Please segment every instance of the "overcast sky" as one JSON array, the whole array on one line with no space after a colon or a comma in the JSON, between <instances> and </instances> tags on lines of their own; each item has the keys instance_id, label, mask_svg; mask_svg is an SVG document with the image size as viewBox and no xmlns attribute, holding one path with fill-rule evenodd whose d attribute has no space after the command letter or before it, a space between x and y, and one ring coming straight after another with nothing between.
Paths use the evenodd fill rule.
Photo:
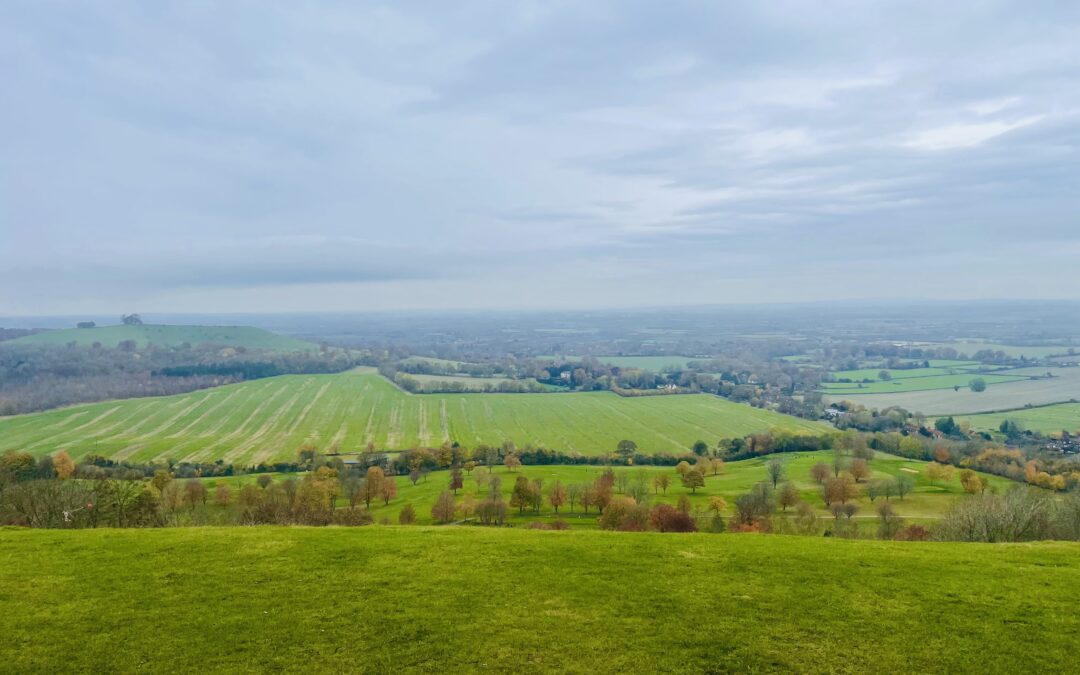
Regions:
<instances>
[{"instance_id":1,"label":"overcast sky","mask_svg":"<svg viewBox=\"0 0 1080 675\"><path fill-rule=\"evenodd\" d=\"M58 2L8 0L0 8L0 314L470 308L540 308L888 298L1080 298L1080 2L1020 2L507 2L474 3Z\"/></svg>"}]
</instances>

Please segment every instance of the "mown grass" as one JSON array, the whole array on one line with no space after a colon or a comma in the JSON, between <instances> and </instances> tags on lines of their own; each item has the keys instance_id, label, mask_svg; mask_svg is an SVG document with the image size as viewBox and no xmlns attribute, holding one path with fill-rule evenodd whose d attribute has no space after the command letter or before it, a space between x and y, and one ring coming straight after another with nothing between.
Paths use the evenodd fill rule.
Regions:
<instances>
[{"instance_id":1,"label":"mown grass","mask_svg":"<svg viewBox=\"0 0 1080 675\"><path fill-rule=\"evenodd\" d=\"M502 444L505 440L590 455L613 451L620 439L634 439L643 452L687 452L696 440L715 441L771 429L821 432L829 426L736 403L710 395L690 395L623 398L609 392L519 394L448 394L408 395L376 373L355 371L331 375L294 375L271 378L168 397L105 402L28 415L0 419L0 451L19 448L39 455L63 449L76 458L95 453L119 459L148 460L181 459L246 463L295 459L298 446L309 441L325 451L334 446L345 452L363 449L371 441L381 450L397 450L456 441L469 448L481 443Z\"/></svg>"},{"instance_id":2,"label":"mown grass","mask_svg":"<svg viewBox=\"0 0 1080 675\"><path fill-rule=\"evenodd\" d=\"M0 659L10 672L479 672L1064 672L1074 668L1074 640L1080 625L1080 545L1068 543L999 545L887 543L757 535L692 535L374 526L365 528L183 528L160 530L0 531Z\"/></svg>"},{"instance_id":3,"label":"mown grass","mask_svg":"<svg viewBox=\"0 0 1080 675\"><path fill-rule=\"evenodd\" d=\"M142 348L150 343L160 346L174 346L186 343L193 345L208 343L225 346L282 351L318 350L318 345L257 328L245 326L144 325L103 326L87 329L71 329L49 330L12 340L9 344L65 345L73 342L80 346L90 346L97 342L106 347L112 348L122 341L133 340Z\"/></svg>"}]
</instances>

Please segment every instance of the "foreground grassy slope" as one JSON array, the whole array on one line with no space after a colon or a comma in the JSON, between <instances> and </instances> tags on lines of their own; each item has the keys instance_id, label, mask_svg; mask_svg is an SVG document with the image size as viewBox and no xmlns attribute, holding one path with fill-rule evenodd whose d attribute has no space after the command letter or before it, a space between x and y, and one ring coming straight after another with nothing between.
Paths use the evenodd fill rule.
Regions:
<instances>
[{"instance_id":1,"label":"foreground grassy slope","mask_svg":"<svg viewBox=\"0 0 1080 675\"><path fill-rule=\"evenodd\" d=\"M353 529L259 528L51 531L0 531L1 660L11 671L70 672L186 671L496 672L1062 672L1074 658L1074 638L1080 628L1080 545L1064 543L1017 545L915 544L741 535L686 535L458 528L373 528Z\"/></svg>"},{"instance_id":2,"label":"foreground grassy slope","mask_svg":"<svg viewBox=\"0 0 1080 675\"><path fill-rule=\"evenodd\" d=\"M105 326L86 329L69 329L44 331L13 340L10 344L64 345L73 342L81 346L90 346L97 342L106 347L116 347L121 341L134 340L141 348L150 343L161 346L175 346L186 342L194 345L210 343L226 346L281 351L298 351L318 349L318 345L256 328L245 326L144 325Z\"/></svg>"},{"instance_id":3,"label":"foreground grassy slope","mask_svg":"<svg viewBox=\"0 0 1080 675\"><path fill-rule=\"evenodd\" d=\"M94 453L121 459L180 459L253 463L278 459L294 459L300 443L312 442L324 450L335 444L343 451L355 451L373 442L381 449L403 449L455 440L470 448L479 443L497 444L506 440L589 454L612 451L620 439L631 438L646 452L685 451L698 439L715 440L771 429L822 430L827 426L705 395L622 398L610 393L408 395L375 373L357 371L333 375L282 376L170 397L106 402L0 420L0 451L13 448L41 454L63 449L75 457Z\"/></svg>"}]
</instances>

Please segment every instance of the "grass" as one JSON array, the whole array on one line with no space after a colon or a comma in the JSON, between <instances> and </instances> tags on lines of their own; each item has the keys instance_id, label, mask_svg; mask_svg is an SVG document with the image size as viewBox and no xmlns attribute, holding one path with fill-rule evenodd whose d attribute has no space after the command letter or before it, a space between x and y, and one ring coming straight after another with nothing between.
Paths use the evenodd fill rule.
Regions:
<instances>
[{"instance_id":1,"label":"grass","mask_svg":"<svg viewBox=\"0 0 1080 675\"><path fill-rule=\"evenodd\" d=\"M672 482L666 492L655 494L650 486L651 503L675 503L685 494L694 506L707 508L710 496L722 496L730 506L724 515L733 515L735 499L766 479L766 463L775 456L785 462L786 477L794 482L802 494L802 498L816 508L819 516L831 518L820 497L820 487L810 478L810 469L817 461L831 464L833 456L828 450L777 455L727 463L723 474L706 476L705 487L693 491L683 486L673 467L615 467L616 473L628 472L632 481L640 472L650 481L656 475L667 474ZM899 516L914 522L930 522L937 519L958 499L966 498L966 494L956 479L948 483L931 484L921 473L926 463L878 452L871 462L872 480L906 474L915 480L915 489L902 500L894 497L890 500ZM377 520L385 518L396 524L400 510L407 504L413 505L421 524L432 524L430 510L438 495L448 487L449 471L437 471L413 485L407 476L396 477L398 496L388 504L372 503L371 514ZM493 474L502 478L501 490L508 501L516 478L541 479L545 493L557 479L565 484L592 482L605 471L605 467L576 465L525 466L513 473L499 466ZM527 509L520 516L517 509L511 509L511 522L522 524L537 520L547 522L561 518L575 528L596 528L597 513L594 508L586 515L578 504L573 512L567 504L557 515L546 501L539 514L533 514ZM477 480L486 474L486 469L478 468L465 476L465 486L459 492L459 501L468 493L481 500L489 488ZM859 509L856 518L870 522L875 519L875 503L865 496L855 501ZM209 483L225 482L236 489L256 481L256 474L236 477L204 479ZM998 476L986 475L993 490L1005 492L1016 484Z\"/></svg>"},{"instance_id":2,"label":"grass","mask_svg":"<svg viewBox=\"0 0 1080 675\"><path fill-rule=\"evenodd\" d=\"M979 351L986 350L1001 351L1011 357L1018 358L1022 356L1029 359L1036 358L1043 358L1051 356L1064 354L1068 352L1069 346L1056 345L1046 346L1023 346L974 341L956 341L943 343L934 343L927 345L934 347L952 347L960 354L971 357ZM1073 345L1074 350L1080 351L1080 346Z\"/></svg>"},{"instance_id":3,"label":"grass","mask_svg":"<svg viewBox=\"0 0 1080 675\"><path fill-rule=\"evenodd\" d=\"M892 380L915 378L921 378L931 376L957 374L961 370L965 371L979 368L980 364L976 362L956 362L956 365L933 366L926 368L893 369L885 368L868 368L831 372L836 379L850 379L853 383L865 380L878 381L880 372L884 370L890 373Z\"/></svg>"},{"instance_id":4,"label":"grass","mask_svg":"<svg viewBox=\"0 0 1080 675\"><path fill-rule=\"evenodd\" d=\"M703 359L694 357L674 355L670 356L625 356L603 355L594 357L600 362L621 368L633 368L659 372L667 368L675 368L680 369L685 368L690 361ZM572 362L581 360L580 356L549 356L536 357L538 358L561 359Z\"/></svg>"},{"instance_id":5,"label":"grass","mask_svg":"<svg viewBox=\"0 0 1080 675\"><path fill-rule=\"evenodd\" d=\"M464 375L438 375L405 373L405 375L426 385L435 383L440 384L461 383L471 390L481 391L487 386L497 386L504 383L539 384L534 378L520 379L499 376L487 377L475 377ZM558 392L559 388L552 385L544 385L545 389Z\"/></svg>"},{"instance_id":6,"label":"grass","mask_svg":"<svg viewBox=\"0 0 1080 675\"><path fill-rule=\"evenodd\" d=\"M10 344L64 345L74 342L81 346L91 346L96 342L106 347L116 347L121 341L134 340L141 348L150 343L161 346L175 346L186 342L194 345L209 343L225 346L280 351L318 350L318 345L256 328L243 326L145 325L105 326L87 329L68 329L44 331L12 340Z\"/></svg>"},{"instance_id":7,"label":"grass","mask_svg":"<svg viewBox=\"0 0 1080 675\"><path fill-rule=\"evenodd\" d=\"M893 393L942 389L967 388L973 379L982 378L990 386L1027 379L1025 375L973 373L960 374L940 374L899 378L895 377L891 380L885 381L879 380L867 383L849 382L824 383L820 386L824 392L831 394L851 393L866 394ZM941 369L924 369L932 372Z\"/></svg>"},{"instance_id":8,"label":"grass","mask_svg":"<svg viewBox=\"0 0 1080 675\"><path fill-rule=\"evenodd\" d=\"M373 372L355 371L331 375L288 375L168 397L113 401L0 419L0 451L15 448L41 455L63 449L75 457L96 453L119 459L147 460L167 458L248 463L295 458L298 445L311 441L324 451L335 444L343 451L354 451L374 442L379 449L404 449L456 441L468 447L511 440L519 445L530 443L558 450L591 454L613 451L621 438L634 439L644 453L687 451L698 438L710 442L774 428L796 431L823 431L829 426L705 395L690 395L623 398L609 392L519 394L448 394L408 395Z\"/></svg>"},{"instance_id":9,"label":"grass","mask_svg":"<svg viewBox=\"0 0 1080 675\"><path fill-rule=\"evenodd\" d=\"M1058 434L1063 431L1075 434L1080 428L1080 403L1065 403L1060 404L1000 413L993 413L964 417L960 419L968 421L974 430L997 431L1003 421L1007 419L1021 423L1024 429L1041 432L1045 434Z\"/></svg>"},{"instance_id":10,"label":"grass","mask_svg":"<svg viewBox=\"0 0 1080 675\"><path fill-rule=\"evenodd\" d=\"M922 544L750 535L685 535L593 532L540 532L506 529L372 526L364 528L200 528L56 531L0 530L0 659L11 672L477 672L1059 672L1075 659L1075 636L1080 628L1080 544L1054 542L1020 545Z\"/></svg>"},{"instance_id":11,"label":"grass","mask_svg":"<svg viewBox=\"0 0 1080 675\"><path fill-rule=\"evenodd\" d=\"M982 392L972 392L965 385L958 391L947 389L870 394L864 393L830 393L830 400L847 400L872 408L880 409L891 406L899 406L913 412L921 412L928 415L956 414L961 415L1017 409L1029 405L1037 406L1080 399L1080 368L1047 368L1041 367L1007 371L1030 378L1011 382L995 383ZM1054 378L1030 379L1048 370L1055 374ZM990 376L981 375L990 384Z\"/></svg>"}]
</instances>

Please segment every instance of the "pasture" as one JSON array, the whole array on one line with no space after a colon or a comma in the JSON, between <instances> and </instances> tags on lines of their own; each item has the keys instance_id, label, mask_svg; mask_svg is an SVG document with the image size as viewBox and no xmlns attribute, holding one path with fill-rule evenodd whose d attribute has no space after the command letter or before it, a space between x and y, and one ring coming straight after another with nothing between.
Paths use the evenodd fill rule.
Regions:
<instances>
[{"instance_id":1,"label":"pasture","mask_svg":"<svg viewBox=\"0 0 1080 675\"><path fill-rule=\"evenodd\" d=\"M1063 431L1074 433L1080 432L1080 403L1065 403L1061 404L996 413L968 416L959 419L968 421L973 429L983 431L997 431L1004 420L1012 420L1020 423L1024 429L1049 434L1059 434Z\"/></svg>"},{"instance_id":2,"label":"pasture","mask_svg":"<svg viewBox=\"0 0 1080 675\"><path fill-rule=\"evenodd\" d=\"M319 345L248 326L142 325L118 325L81 329L77 328L45 331L15 339L8 343L13 345L28 344L62 346L72 342L85 348L99 342L103 347L115 348L120 342L132 340L141 348L151 344L162 346L176 346L186 343L196 346L205 343L231 347L280 351L296 351L317 350Z\"/></svg>"},{"instance_id":3,"label":"pasture","mask_svg":"<svg viewBox=\"0 0 1080 675\"><path fill-rule=\"evenodd\" d=\"M821 388L825 393L834 394L850 393L867 394L892 393L944 389L967 388L973 379L982 378L989 387L1004 383L1027 379L1027 376L1007 374L991 374L971 372L965 374L943 375L915 376L863 383L849 382L822 383Z\"/></svg>"},{"instance_id":4,"label":"pasture","mask_svg":"<svg viewBox=\"0 0 1080 675\"><path fill-rule=\"evenodd\" d=\"M38 455L64 449L75 458L95 453L116 459L150 460L167 458L249 464L294 459L299 445L310 441L324 451L334 446L347 453L374 443L380 450L397 450L456 441L467 447L511 441L519 445L533 444L567 452L591 454L613 451L619 439L633 439L643 452L686 452L698 438L710 442L774 428L796 431L822 431L829 426L705 395L689 395L623 398L609 392L526 394L450 394L408 395L376 373L359 370L331 375L292 375L263 379L175 396L113 401L0 419L0 451L17 448Z\"/></svg>"},{"instance_id":5,"label":"pasture","mask_svg":"<svg viewBox=\"0 0 1080 675\"><path fill-rule=\"evenodd\" d=\"M828 400L846 400L871 408L881 409L891 406L899 406L913 412L920 412L927 415L942 415L951 414L962 415L1018 409L1028 405L1037 406L1080 399L1080 368L1030 368L1008 371L1028 378L1014 381L994 384L982 392L972 392L965 385L958 392L950 388L921 391L912 391L869 394L864 392L852 393L829 393ZM1055 376L1051 378L1031 379L1050 370ZM982 376L990 384L990 376Z\"/></svg>"},{"instance_id":6,"label":"pasture","mask_svg":"<svg viewBox=\"0 0 1080 675\"><path fill-rule=\"evenodd\" d=\"M673 467L613 467L616 475L625 474L630 483L643 479L648 484L651 503L676 503L684 494L695 508L707 509L711 496L722 496L728 504L725 516L733 516L735 499L766 479L766 463L775 457L785 464L785 477L795 483L804 501L812 505L821 518L833 518L824 506L819 485L810 476L811 467L820 461L831 465L834 456L830 450L780 454L728 463L718 475L708 472L704 486L694 491L685 487ZM854 501L860 510L854 518L863 521L875 521L875 503L866 496L866 485L875 480L905 475L914 479L914 490L902 499L893 496L890 500L899 516L912 521L927 522L938 519L952 503L967 496L955 476L952 481L931 483L922 473L926 463L878 452L870 464L872 475L862 484L863 496ZM396 524L400 510L407 504L413 505L421 524L433 524L430 509L439 494L448 487L449 471L437 471L422 477L414 486L407 476L396 476L398 496L388 504L373 501L370 511L375 520L387 519ZM557 480L565 484L594 482L607 468L602 466L574 465L533 465L512 472L498 465L492 474L502 479L501 491L508 502L517 476L524 476L530 480L540 479L545 493ZM562 519L575 528L596 528L597 511L584 513L579 503L573 510L568 504L556 514L546 502L538 514L510 509L510 522L522 524L538 520L544 522ZM487 469L480 467L464 475L464 486L458 493L459 503L467 494L482 500L489 489ZM223 482L234 488L255 483L257 474L224 478L204 478L209 488ZM986 474L991 490L1005 492L1016 484L1004 478ZM652 478L667 474L671 483L665 492L652 487ZM786 515L778 511L777 518ZM283 473L274 480L286 477Z\"/></svg>"},{"instance_id":7,"label":"pasture","mask_svg":"<svg viewBox=\"0 0 1080 675\"><path fill-rule=\"evenodd\" d=\"M500 672L1059 672L1074 660L1080 598L1080 544L1059 542L994 545L857 541L816 537L592 532L541 532L501 528L371 526L362 528L247 527L102 530L0 530L1 660L11 672L474 672L485 670Z\"/></svg>"}]
</instances>

